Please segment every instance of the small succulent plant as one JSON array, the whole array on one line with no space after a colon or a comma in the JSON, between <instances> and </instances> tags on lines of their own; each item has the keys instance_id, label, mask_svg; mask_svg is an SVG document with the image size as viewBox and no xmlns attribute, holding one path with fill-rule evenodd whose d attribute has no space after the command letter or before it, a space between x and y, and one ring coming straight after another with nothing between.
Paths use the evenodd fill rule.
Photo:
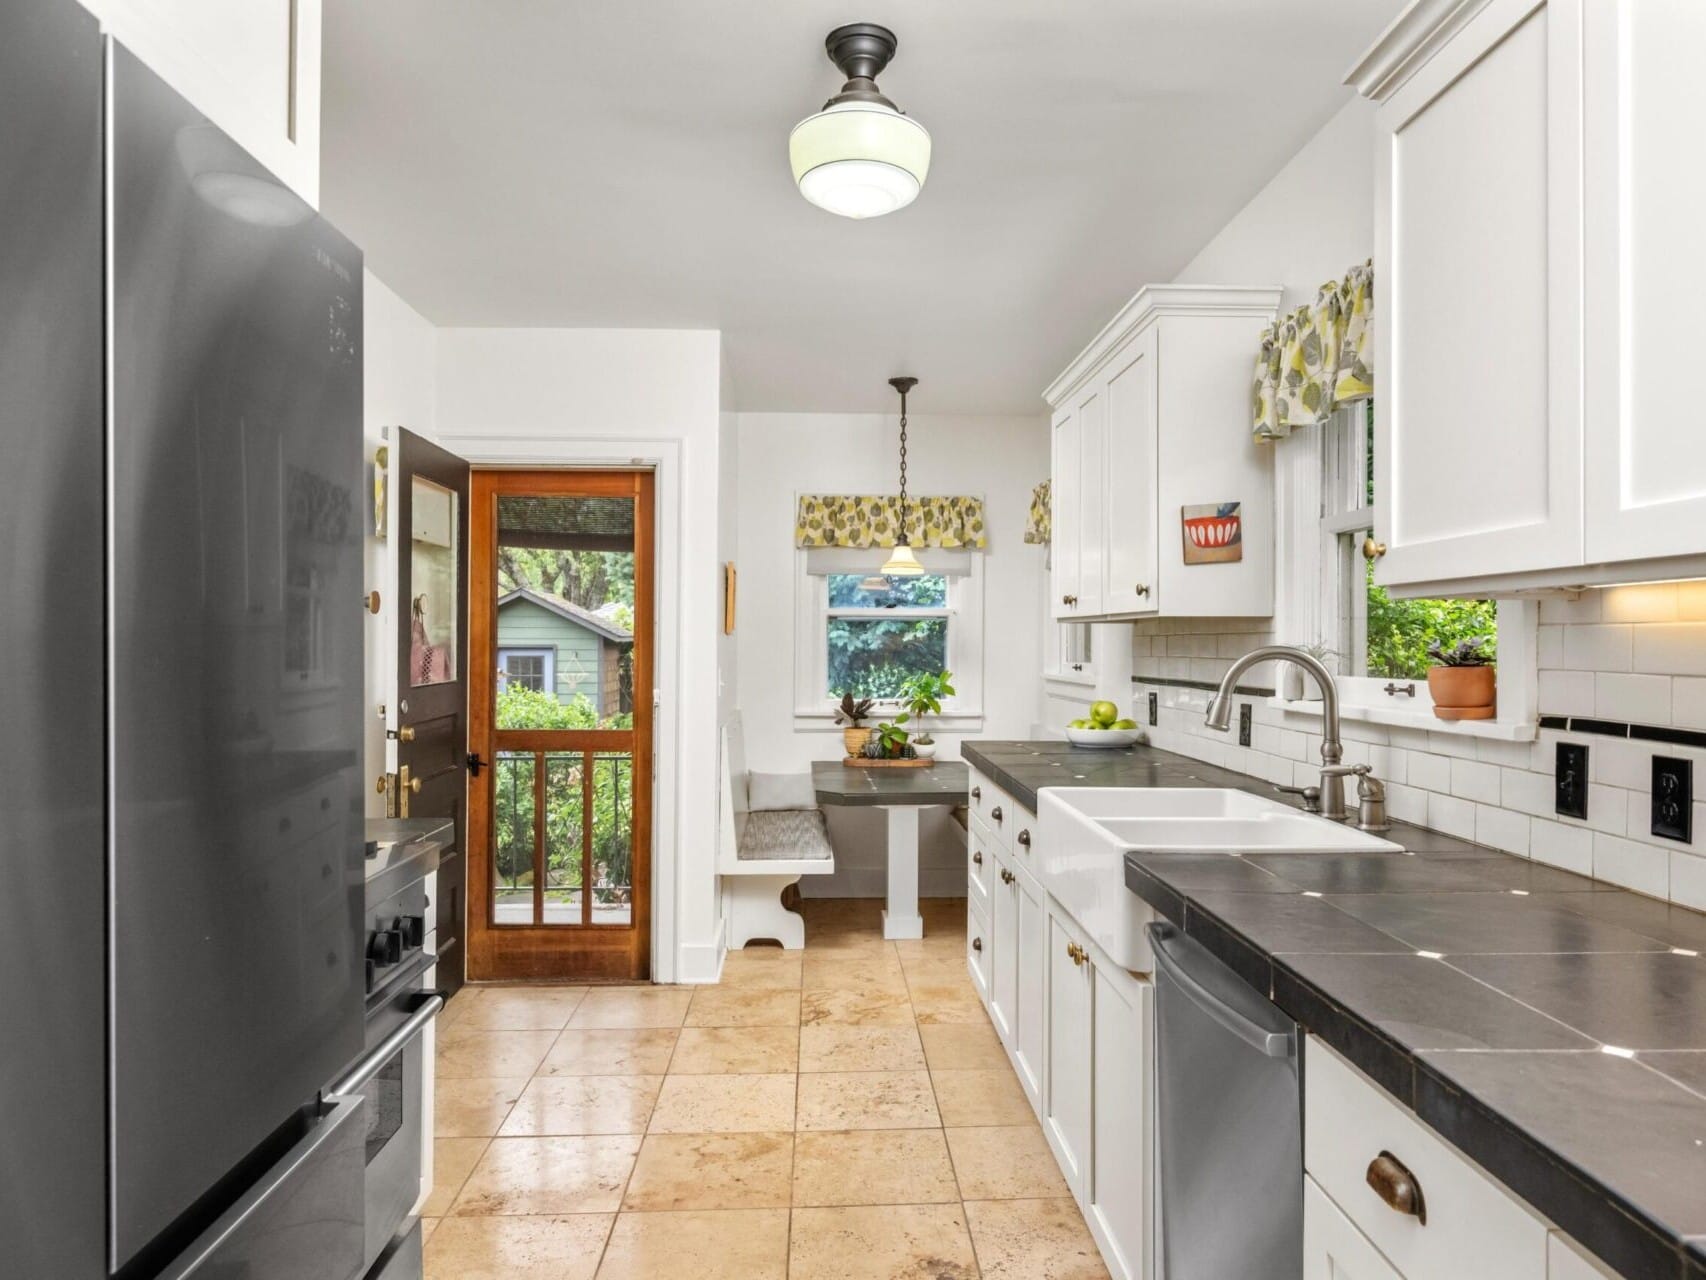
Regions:
<instances>
[{"instance_id":1,"label":"small succulent plant","mask_svg":"<svg viewBox=\"0 0 1706 1280\"><path fill-rule=\"evenodd\" d=\"M1448 648L1436 643L1428 647L1429 657L1437 664L1448 667L1481 667L1494 665L1495 657L1483 650L1492 637L1481 636L1465 639Z\"/></svg>"}]
</instances>

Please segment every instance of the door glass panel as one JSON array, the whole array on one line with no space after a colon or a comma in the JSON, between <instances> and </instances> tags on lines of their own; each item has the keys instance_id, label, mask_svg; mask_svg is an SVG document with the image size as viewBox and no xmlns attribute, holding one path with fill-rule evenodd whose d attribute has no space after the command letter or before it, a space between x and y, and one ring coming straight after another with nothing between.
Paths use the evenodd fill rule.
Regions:
<instances>
[{"instance_id":1,"label":"door glass panel","mask_svg":"<svg viewBox=\"0 0 1706 1280\"><path fill-rule=\"evenodd\" d=\"M417 687L453 682L457 676L458 618L457 544L459 523L458 494L417 476L411 483L410 580L414 594L411 606L410 685Z\"/></svg>"},{"instance_id":2,"label":"door glass panel","mask_svg":"<svg viewBox=\"0 0 1706 1280\"><path fill-rule=\"evenodd\" d=\"M545 799L546 879L543 923L581 925L583 918L583 849L585 838L585 758L580 752L545 754Z\"/></svg>"},{"instance_id":3,"label":"door glass panel","mask_svg":"<svg viewBox=\"0 0 1706 1280\"><path fill-rule=\"evenodd\" d=\"M496 727L500 730L629 728L633 727L634 500L626 497L499 496L496 589Z\"/></svg>"},{"instance_id":4,"label":"door glass panel","mask_svg":"<svg viewBox=\"0 0 1706 1280\"><path fill-rule=\"evenodd\" d=\"M498 752L495 759L493 819L493 919L496 924L532 924L534 914L534 858L536 827L536 786L535 755L530 752Z\"/></svg>"},{"instance_id":5,"label":"door glass panel","mask_svg":"<svg viewBox=\"0 0 1706 1280\"><path fill-rule=\"evenodd\" d=\"M627 753L600 753L593 758L593 820L591 853L593 876L592 923L629 925L632 921L633 853L633 758Z\"/></svg>"}]
</instances>

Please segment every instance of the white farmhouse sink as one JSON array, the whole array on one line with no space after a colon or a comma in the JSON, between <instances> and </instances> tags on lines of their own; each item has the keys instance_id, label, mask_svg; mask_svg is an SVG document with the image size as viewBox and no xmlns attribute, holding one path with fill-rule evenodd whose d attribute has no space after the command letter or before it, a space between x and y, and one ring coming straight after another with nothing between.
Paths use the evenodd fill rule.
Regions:
<instances>
[{"instance_id":1,"label":"white farmhouse sink","mask_svg":"<svg viewBox=\"0 0 1706 1280\"><path fill-rule=\"evenodd\" d=\"M1129 969L1148 971L1151 959L1142 929L1154 913L1124 885L1124 855L1131 851L1233 855L1263 852L1303 852L1400 851L1400 846L1339 823L1296 810L1275 800L1232 789L1192 788L1044 788L1039 794L1037 871L1046 888L1116 962Z\"/></svg>"}]
</instances>

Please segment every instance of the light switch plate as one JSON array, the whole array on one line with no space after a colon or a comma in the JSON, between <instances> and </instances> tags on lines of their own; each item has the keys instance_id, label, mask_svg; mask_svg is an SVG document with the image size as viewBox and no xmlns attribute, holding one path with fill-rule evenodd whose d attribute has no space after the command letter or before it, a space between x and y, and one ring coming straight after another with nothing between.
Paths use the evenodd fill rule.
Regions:
<instances>
[{"instance_id":1,"label":"light switch plate","mask_svg":"<svg viewBox=\"0 0 1706 1280\"><path fill-rule=\"evenodd\" d=\"M1652 761L1651 831L1653 835L1686 843L1692 843L1692 762L1686 759L1655 756Z\"/></svg>"},{"instance_id":2,"label":"light switch plate","mask_svg":"<svg viewBox=\"0 0 1706 1280\"><path fill-rule=\"evenodd\" d=\"M1240 704L1238 740L1240 747L1251 747L1252 715L1252 705L1247 702Z\"/></svg>"},{"instance_id":3,"label":"light switch plate","mask_svg":"<svg viewBox=\"0 0 1706 1280\"><path fill-rule=\"evenodd\" d=\"M1560 741L1556 745L1555 788L1555 812L1560 815L1586 821L1588 801L1588 748L1586 744Z\"/></svg>"},{"instance_id":4,"label":"light switch plate","mask_svg":"<svg viewBox=\"0 0 1706 1280\"><path fill-rule=\"evenodd\" d=\"M1153 727L1158 725L1158 693L1151 691L1147 698L1147 712L1148 724Z\"/></svg>"}]
</instances>

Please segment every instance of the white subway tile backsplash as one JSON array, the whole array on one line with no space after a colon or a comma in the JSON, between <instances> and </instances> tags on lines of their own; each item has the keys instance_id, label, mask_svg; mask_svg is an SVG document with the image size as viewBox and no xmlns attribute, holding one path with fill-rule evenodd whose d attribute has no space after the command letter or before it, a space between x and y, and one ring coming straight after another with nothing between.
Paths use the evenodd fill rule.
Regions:
<instances>
[{"instance_id":1,"label":"white subway tile backsplash","mask_svg":"<svg viewBox=\"0 0 1706 1280\"><path fill-rule=\"evenodd\" d=\"M1394 819L1419 825L1425 825L1427 818L1427 792L1402 784L1392 784L1387 787L1388 814Z\"/></svg>"},{"instance_id":2,"label":"white subway tile backsplash","mask_svg":"<svg viewBox=\"0 0 1706 1280\"><path fill-rule=\"evenodd\" d=\"M1678 583L1663 583L1636 584L1611 588L1601 592L1601 617L1606 623L1648 623L1672 621L1678 616Z\"/></svg>"},{"instance_id":3,"label":"white subway tile backsplash","mask_svg":"<svg viewBox=\"0 0 1706 1280\"><path fill-rule=\"evenodd\" d=\"M1475 804L1469 800L1430 792L1427 803L1427 825L1432 829L1464 839L1473 840L1475 831Z\"/></svg>"},{"instance_id":4,"label":"white subway tile backsplash","mask_svg":"<svg viewBox=\"0 0 1706 1280\"><path fill-rule=\"evenodd\" d=\"M1595 674L1595 716L1604 719L1658 725L1670 724L1672 708L1672 682L1670 676L1600 672Z\"/></svg>"},{"instance_id":5,"label":"white subway tile backsplash","mask_svg":"<svg viewBox=\"0 0 1706 1280\"><path fill-rule=\"evenodd\" d=\"M1555 812L1555 789L1553 775L1532 772L1524 769L1502 768L1501 774L1500 802L1505 808L1530 815L1549 816Z\"/></svg>"},{"instance_id":6,"label":"white subway tile backsplash","mask_svg":"<svg viewBox=\"0 0 1706 1280\"><path fill-rule=\"evenodd\" d=\"M1670 854L1670 873L1669 893L1671 898L1682 905L1706 912L1706 857L1681 849L1671 849Z\"/></svg>"},{"instance_id":7,"label":"white subway tile backsplash","mask_svg":"<svg viewBox=\"0 0 1706 1280\"><path fill-rule=\"evenodd\" d=\"M1548 715L1579 716L1593 716L1595 712L1595 682L1593 673L1541 669L1538 673L1538 696L1540 713Z\"/></svg>"},{"instance_id":8,"label":"white subway tile backsplash","mask_svg":"<svg viewBox=\"0 0 1706 1280\"><path fill-rule=\"evenodd\" d=\"M1545 623L1592 623L1600 621L1602 593L1595 591L1582 591L1575 598L1551 597L1542 599L1540 603L1540 622Z\"/></svg>"},{"instance_id":9,"label":"white subway tile backsplash","mask_svg":"<svg viewBox=\"0 0 1706 1280\"><path fill-rule=\"evenodd\" d=\"M1676 677L1673 681L1671 722L1678 726L1697 729L1706 729L1706 678L1690 677Z\"/></svg>"},{"instance_id":10,"label":"white subway tile backsplash","mask_svg":"<svg viewBox=\"0 0 1706 1280\"><path fill-rule=\"evenodd\" d=\"M1539 817L1531 818L1530 856L1535 860L1583 875L1592 875L1594 834L1590 830Z\"/></svg>"},{"instance_id":11,"label":"white subway tile backsplash","mask_svg":"<svg viewBox=\"0 0 1706 1280\"><path fill-rule=\"evenodd\" d=\"M1530 845L1530 819L1528 815L1513 812L1493 804L1477 804L1475 808L1475 838L1477 842L1511 853L1527 856Z\"/></svg>"},{"instance_id":12,"label":"white subway tile backsplash","mask_svg":"<svg viewBox=\"0 0 1706 1280\"><path fill-rule=\"evenodd\" d=\"M1448 758L1425 752L1410 752L1408 764L1408 779L1412 785L1434 792L1449 792L1451 788L1451 762Z\"/></svg>"},{"instance_id":13,"label":"white subway tile backsplash","mask_svg":"<svg viewBox=\"0 0 1706 1280\"><path fill-rule=\"evenodd\" d=\"M1677 617L1682 621L1706 621L1706 580L1678 583Z\"/></svg>"},{"instance_id":14,"label":"white subway tile backsplash","mask_svg":"<svg viewBox=\"0 0 1706 1280\"><path fill-rule=\"evenodd\" d=\"M1672 624L1654 624L1636 628L1632 656L1633 669L1640 672L1680 675L1706 675L1706 622L1680 622Z\"/></svg>"},{"instance_id":15,"label":"white subway tile backsplash","mask_svg":"<svg viewBox=\"0 0 1706 1280\"><path fill-rule=\"evenodd\" d=\"M1476 744L1477 759L1506 766L1526 768L1530 765L1534 744L1527 742L1512 742L1496 739L1477 739Z\"/></svg>"},{"instance_id":16,"label":"white subway tile backsplash","mask_svg":"<svg viewBox=\"0 0 1706 1280\"><path fill-rule=\"evenodd\" d=\"M1602 737L1596 740L1589 750L1590 778L1594 781L1625 789L1647 791L1651 790L1651 759L1653 752L1649 746L1639 741Z\"/></svg>"},{"instance_id":17,"label":"white subway tile backsplash","mask_svg":"<svg viewBox=\"0 0 1706 1280\"><path fill-rule=\"evenodd\" d=\"M1664 899L1669 894L1669 859L1667 851L1654 846L1598 832L1594 840L1594 877Z\"/></svg>"},{"instance_id":18,"label":"white subway tile backsplash","mask_svg":"<svg viewBox=\"0 0 1706 1280\"><path fill-rule=\"evenodd\" d=\"M1564 634L1564 667L1571 670L1586 671L1629 671L1631 667L1633 628L1627 624L1594 624L1568 627Z\"/></svg>"},{"instance_id":19,"label":"white subway tile backsplash","mask_svg":"<svg viewBox=\"0 0 1706 1280\"><path fill-rule=\"evenodd\" d=\"M1588 790L1588 810L1587 825L1597 832L1621 836L1627 831L1628 800L1629 792L1617 787L1590 783Z\"/></svg>"},{"instance_id":20,"label":"white subway tile backsplash","mask_svg":"<svg viewBox=\"0 0 1706 1280\"><path fill-rule=\"evenodd\" d=\"M1450 791L1454 795L1486 804L1498 804L1500 796L1500 771L1498 766L1470 760L1452 759L1450 766Z\"/></svg>"},{"instance_id":21,"label":"white subway tile backsplash","mask_svg":"<svg viewBox=\"0 0 1706 1280\"><path fill-rule=\"evenodd\" d=\"M1439 732L1430 732L1428 750L1436 754L1452 757L1473 760L1477 755L1475 740L1472 738Z\"/></svg>"},{"instance_id":22,"label":"white subway tile backsplash","mask_svg":"<svg viewBox=\"0 0 1706 1280\"><path fill-rule=\"evenodd\" d=\"M1542 668L1561 669L1564 665L1564 627L1560 625L1540 625L1537 629L1537 652L1538 666Z\"/></svg>"}]
</instances>

